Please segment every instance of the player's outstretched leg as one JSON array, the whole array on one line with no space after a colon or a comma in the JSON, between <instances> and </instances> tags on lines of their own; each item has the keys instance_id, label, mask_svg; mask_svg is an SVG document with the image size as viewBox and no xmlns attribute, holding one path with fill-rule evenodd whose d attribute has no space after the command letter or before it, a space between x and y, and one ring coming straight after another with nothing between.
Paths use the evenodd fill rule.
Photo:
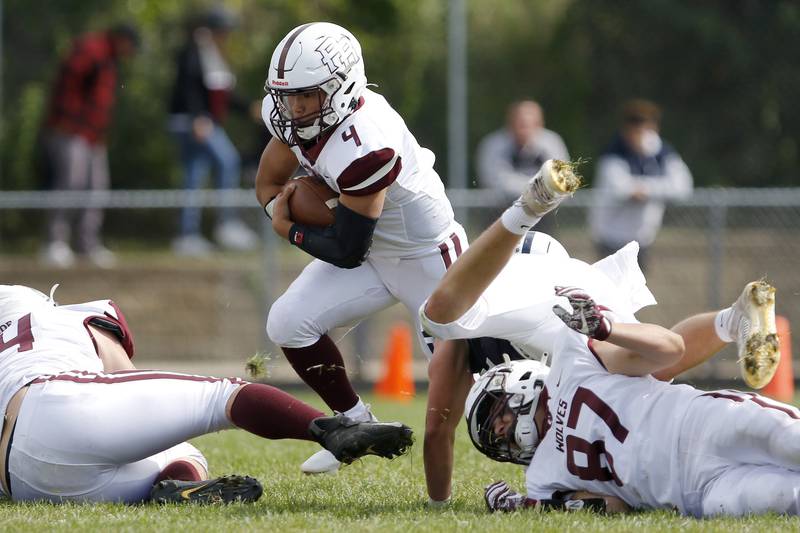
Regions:
<instances>
[{"instance_id":1,"label":"player's outstretched leg","mask_svg":"<svg viewBox=\"0 0 800 533\"><path fill-rule=\"evenodd\" d=\"M546 161L534 177L530 179L520 198L523 203L535 216L540 218L557 207L564 199L572 195L579 188L581 181L579 177L575 172L572 164L564 161L551 159Z\"/></svg>"},{"instance_id":2,"label":"player's outstretched leg","mask_svg":"<svg viewBox=\"0 0 800 533\"><path fill-rule=\"evenodd\" d=\"M323 449L310 456L307 460L302 463L300 468L303 473L311 475L316 474L334 474L338 471L342 464L330 451ZM358 402L355 407L342 414L356 422L378 422L378 420L371 411L371 405L363 403L359 396Z\"/></svg>"},{"instance_id":3,"label":"player's outstretched leg","mask_svg":"<svg viewBox=\"0 0 800 533\"><path fill-rule=\"evenodd\" d=\"M772 378L777 368L780 358L779 344L775 319L775 288L764 281L755 281L747 284L740 296L732 306L717 315L716 329L722 339L737 342L740 369L745 382L752 388L759 389L765 386ZM728 340L722 337L727 334Z\"/></svg>"},{"instance_id":4,"label":"player's outstretched leg","mask_svg":"<svg viewBox=\"0 0 800 533\"><path fill-rule=\"evenodd\" d=\"M413 443L411 428L398 422L387 423L373 422L356 422L341 414L331 417L322 417L314 419L309 426L309 432L322 446L328 450L341 462L347 464L365 455L375 455L389 459L404 454Z\"/></svg>"},{"instance_id":5,"label":"player's outstretched leg","mask_svg":"<svg viewBox=\"0 0 800 533\"><path fill-rule=\"evenodd\" d=\"M251 477L235 475L229 475L213 479L197 481L163 480L155 484L150 494L150 501L157 503L197 503L201 504L242 502L247 503L257 501L264 491L259 481Z\"/></svg>"},{"instance_id":6,"label":"player's outstretched leg","mask_svg":"<svg viewBox=\"0 0 800 533\"><path fill-rule=\"evenodd\" d=\"M424 323L430 321L441 324L452 322L469 310L506 265L523 237L539 220L543 215L554 209L566 198L572 195L582 182L570 163L557 160L548 160L528 183L520 197L454 262L426 303L421 319Z\"/></svg>"}]
</instances>

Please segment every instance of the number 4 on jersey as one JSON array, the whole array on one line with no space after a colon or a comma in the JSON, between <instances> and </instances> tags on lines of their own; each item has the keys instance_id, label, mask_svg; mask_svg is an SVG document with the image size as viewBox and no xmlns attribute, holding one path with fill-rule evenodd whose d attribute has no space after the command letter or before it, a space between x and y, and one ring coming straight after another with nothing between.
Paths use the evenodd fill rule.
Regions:
<instances>
[{"instance_id":1,"label":"number 4 on jersey","mask_svg":"<svg viewBox=\"0 0 800 533\"><path fill-rule=\"evenodd\" d=\"M342 132L342 138L345 142L351 139L353 139L357 147L362 144L358 135L353 125L351 125L347 131Z\"/></svg>"},{"instance_id":2,"label":"number 4 on jersey","mask_svg":"<svg viewBox=\"0 0 800 533\"><path fill-rule=\"evenodd\" d=\"M17 324L17 336L7 340L0 336L0 353L15 346L19 346L18 351L21 352L32 350L34 340L31 328L31 315L30 313L20 318Z\"/></svg>"}]
</instances>

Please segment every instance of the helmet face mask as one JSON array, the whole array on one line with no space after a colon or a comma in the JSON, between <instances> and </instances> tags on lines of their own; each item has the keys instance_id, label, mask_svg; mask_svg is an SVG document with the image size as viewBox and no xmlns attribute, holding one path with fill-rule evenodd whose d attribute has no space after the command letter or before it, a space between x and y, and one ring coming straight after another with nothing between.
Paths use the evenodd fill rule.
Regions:
<instances>
[{"instance_id":1,"label":"helmet face mask","mask_svg":"<svg viewBox=\"0 0 800 533\"><path fill-rule=\"evenodd\" d=\"M282 89L266 88L273 100L274 105L270 120L275 130L286 144L293 145L302 144L317 139L326 129L338 123L339 119L332 107L332 95L341 88L341 82L336 79L332 79L318 87L294 89ZM294 116L292 102L293 98L299 98L307 101L311 109L300 116ZM284 135L288 130L289 136Z\"/></svg>"},{"instance_id":2,"label":"helmet face mask","mask_svg":"<svg viewBox=\"0 0 800 533\"><path fill-rule=\"evenodd\" d=\"M353 35L342 27L328 23L309 23L294 29L279 44L272 57L265 89L270 94L274 105L269 120L280 140L291 146L314 142L325 131L335 126L355 110L367 82L360 45ZM300 116L294 116L290 98L305 95L316 90L318 106L312 105L310 111Z\"/></svg>"},{"instance_id":3,"label":"helmet face mask","mask_svg":"<svg viewBox=\"0 0 800 533\"><path fill-rule=\"evenodd\" d=\"M530 463L540 438L533 419L534 412L544 387L544 380L550 371L544 364L534 361L515 361L494 367L481 377L473 386L467 399L466 414L469 433L473 443L480 452L497 461L526 465Z\"/></svg>"}]
</instances>

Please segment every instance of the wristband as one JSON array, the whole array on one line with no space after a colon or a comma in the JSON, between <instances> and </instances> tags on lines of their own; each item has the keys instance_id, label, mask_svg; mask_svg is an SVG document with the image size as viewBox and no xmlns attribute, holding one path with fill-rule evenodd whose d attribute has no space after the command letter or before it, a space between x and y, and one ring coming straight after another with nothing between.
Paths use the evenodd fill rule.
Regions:
<instances>
[{"instance_id":1,"label":"wristband","mask_svg":"<svg viewBox=\"0 0 800 533\"><path fill-rule=\"evenodd\" d=\"M607 505L604 498L584 498L582 499L570 499L566 500L560 499L551 499L539 500L539 504L543 510L577 511L582 510L590 510L595 512L604 513Z\"/></svg>"},{"instance_id":2,"label":"wristband","mask_svg":"<svg viewBox=\"0 0 800 533\"><path fill-rule=\"evenodd\" d=\"M271 221L273 217L273 211L276 198L277 197L274 197L269 200L267 204L264 205L264 210L267 216Z\"/></svg>"}]
</instances>

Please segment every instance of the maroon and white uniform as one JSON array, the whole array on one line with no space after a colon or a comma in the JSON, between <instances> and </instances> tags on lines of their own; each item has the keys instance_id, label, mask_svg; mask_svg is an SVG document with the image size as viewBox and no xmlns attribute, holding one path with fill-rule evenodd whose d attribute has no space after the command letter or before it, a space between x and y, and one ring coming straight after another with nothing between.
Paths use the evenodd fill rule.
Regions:
<instances>
[{"instance_id":1,"label":"maroon and white uniform","mask_svg":"<svg viewBox=\"0 0 800 533\"><path fill-rule=\"evenodd\" d=\"M346 270L315 259L272 307L267 326L269 337L281 347L299 348L311 345L330 329L355 322L400 300L415 316L421 303L430 295L447 268L468 245L464 230L456 221L442 182L433 167L435 157L431 151L420 146L399 115L381 95L365 89L356 110L327 132L312 147L292 146L292 150L306 172L320 177L335 191L352 196L367 195L386 189L385 202L374 232L368 259L356 269ZM275 134L270 118L274 104L271 96L263 99L262 116L271 134Z\"/></svg>"},{"instance_id":2,"label":"maroon and white uniform","mask_svg":"<svg viewBox=\"0 0 800 533\"><path fill-rule=\"evenodd\" d=\"M133 355L133 343L123 316L113 302L106 300L74 305L57 306L40 294L24 287L0 285L0 404L4 411L10 398L23 386L30 385L17 417L7 463L12 500L69 500L137 502L146 498L159 472L173 460L191 458L206 466L205 460L199 451L183 441L208 432L233 427L225 413L227 401L242 381L235 379L221 379L164 372L133 370L106 374L87 324L91 323L116 332L129 355Z\"/></svg>"},{"instance_id":3,"label":"maroon and white uniform","mask_svg":"<svg viewBox=\"0 0 800 533\"><path fill-rule=\"evenodd\" d=\"M563 299L555 295L555 286L573 286L582 288L597 302L611 309L617 322L638 323L634 313L644 306L654 304L655 300L638 265L637 258L638 244L630 243L615 253L592 265L570 257L561 245L551 237L538 232L532 232L523 241L520 248L470 309L455 321L443 324L432 321L425 314L424 304L418 309L423 329L437 339L464 339L491 337L509 340L520 353L537 360L544 354L559 356L554 348L564 324L552 311L552 307ZM553 245L543 249L526 249L527 239L531 235Z\"/></svg>"},{"instance_id":4,"label":"maroon and white uniform","mask_svg":"<svg viewBox=\"0 0 800 533\"><path fill-rule=\"evenodd\" d=\"M690 386L665 383L650 376L630 377L609 373L591 350L591 345L585 336L565 328L556 349L559 353L546 380L547 429L526 472L527 496L533 499L550 499L561 493L579 490L618 497L634 508L671 509L693 516L740 515L769 512L797 514L800 485L800 413L795 408L752 394L730 391L704 392Z\"/></svg>"}]
</instances>

